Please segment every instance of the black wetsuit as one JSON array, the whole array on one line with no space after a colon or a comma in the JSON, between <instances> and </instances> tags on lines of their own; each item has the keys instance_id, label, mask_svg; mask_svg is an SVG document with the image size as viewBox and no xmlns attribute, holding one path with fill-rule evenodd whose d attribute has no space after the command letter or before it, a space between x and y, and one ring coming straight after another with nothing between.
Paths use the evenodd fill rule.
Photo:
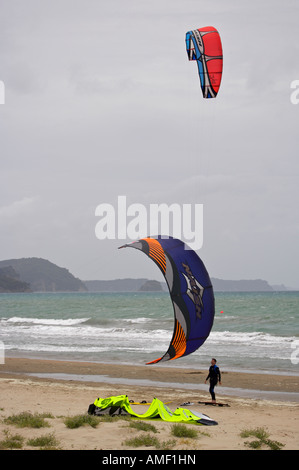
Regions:
<instances>
[{"instance_id":1,"label":"black wetsuit","mask_svg":"<svg viewBox=\"0 0 299 470\"><path fill-rule=\"evenodd\" d=\"M216 365L211 365L209 369L209 373L206 379L206 380L210 379L210 386L209 391L213 400L215 401L215 396L214 387L217 385L218 381L221 382L221 375L219 367Z\"/></svg>"}]
</instances>

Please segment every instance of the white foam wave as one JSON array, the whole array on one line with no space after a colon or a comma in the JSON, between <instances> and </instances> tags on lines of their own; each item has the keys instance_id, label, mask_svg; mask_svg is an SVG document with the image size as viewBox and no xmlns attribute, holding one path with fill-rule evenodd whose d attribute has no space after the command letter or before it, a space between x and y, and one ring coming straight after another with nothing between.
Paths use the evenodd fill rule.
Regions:
<instances>
[{"instance_id":1,"label":"white foam wave","mask_svg":"<svg viewBox=\"0 0 299 470\"><path fill-rule=\"evenodd\" d=\"M66 319L60 319L46 318L48 319L42 318L43 319L26 317L25 318L21 317L10 317L12 318L7 318L2 320L3 323L14 324L28 324L41 325L45 325L52 326L50 325L59 326L68 326L81 324L86 322L90 319L88 318Z\"/></svg>"},{"instance_id":2,"label":"white foam wave","mask_svg":"<svg viewBox=\"0 0 299 470\"><path fill-rule=\"evenodd\" d=\"M144 317L140 317L136 318L125 318L121 320L122 322L130 324L134 324L151 323L152 321L152 320L149 316L148 318Z\"/></svg>"},{"instance_id":3,"label":"white foam wave","mask_svg":"<svg viewBox=\"0 0 299 470\"><path fill-rule=\"evenodd\" d=\"M29 352L51 352L55 353L60 352L84 352L88 353L99 352L109 352L109 346L104 347L100 346L95 347L87 346L89 347L79 346L73 346L69 345L65 346L61 345L56 345L34 344L23 344L20 350ZM19 350L19 345L12 344L6 347L7 350Z\"/></svg>"},{"instance_id":4,"label":"white foam wave","mask_svg":"<svg viewBox=\"0 0 299 470\"><path fill-rule=\"evenodd\" d=\"M266 345L276 345L284 343L284 344L293 342L296 338L295 336L293 337L275 336L268 333L258 332L238 332L224 331L222 332L211 332L210 338L218 342L247 344Z\"/></svg>"},{"instance_id":5,"label":"white foam wave","mask_svg":"<svg viewBox=\"0 0 299 470\"><path fill-rule=\"evenodd\" d=\"M147 341L162 341L171 337L172 333L172 329L171 325L168 330L163 328L151 330L146 327L150 319L143 317L139 317L135 319L123 319L118 322L123 324L116 327L111 324L107 326L92 324L89 323L90 318L86 317L82 318L74 318L64 319L20 317L15 316L13 317L0 320L2 335L13 334L28 334L37 335L79 337L107 337L133 339L138 338L142 338ZM265 346L288 345L297 339L295 336L275 336L269 333L255 331L251 332L234 332L227 330L223 331L212 331L208 339L215 344L231 344ZM136 323L136 328L130 325ZM137 327L140 323L140 328Z\"/></svg>"}]
</instances>

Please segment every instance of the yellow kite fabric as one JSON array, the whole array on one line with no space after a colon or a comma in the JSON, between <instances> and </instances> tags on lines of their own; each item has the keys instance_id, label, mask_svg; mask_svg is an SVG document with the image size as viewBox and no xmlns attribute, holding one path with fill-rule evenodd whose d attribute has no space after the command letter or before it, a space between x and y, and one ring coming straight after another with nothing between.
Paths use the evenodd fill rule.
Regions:
<instances>
[{"instance_id":1,"label":"yellow kite fabric","mask_svg":"<svg viewBox=\"0 0 299 470\"><path fill-rule=\"evenodd\" d=\"M180 423L185 423L205 425L217 425L218 423L210 418L206 415L183 408L177 408L173 413L168 406L158 399L154 398L149 406L148 410L144 413L140 414L134 411L131 406L127 395L120 395L118 396L113 396L106 398L97 398L94 403L89 406L88 413L100 416L109 414L113 416L127 414L134 418L143 419L154 419L159 418L167 422Z\"/></svg>"}]
</instances>

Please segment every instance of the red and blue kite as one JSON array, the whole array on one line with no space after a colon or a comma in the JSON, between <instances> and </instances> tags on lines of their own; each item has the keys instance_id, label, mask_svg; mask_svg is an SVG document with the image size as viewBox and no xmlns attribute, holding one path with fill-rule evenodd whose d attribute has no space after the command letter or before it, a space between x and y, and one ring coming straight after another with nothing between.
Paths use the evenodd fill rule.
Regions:
<instances>
[{"instance_id":1,"label":"red and blue kite","mask_svg":"<svg viewBox=\"0 0 299 470\"><path fill-rule=\"evenodd\" d=\"M213 26L209 26L186 32L186 47L189 60L196 60L197 62L202 92L204 98L215 98L219 90L222 76L223 60L222 46L220 36L217 30Z\"/></svg>"}]
</instances>

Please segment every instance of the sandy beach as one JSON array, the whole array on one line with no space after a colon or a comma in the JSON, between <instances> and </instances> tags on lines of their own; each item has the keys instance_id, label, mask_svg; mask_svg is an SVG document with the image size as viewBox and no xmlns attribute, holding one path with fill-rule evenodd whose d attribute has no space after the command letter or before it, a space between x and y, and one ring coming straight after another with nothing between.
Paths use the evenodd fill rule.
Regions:
<instances>
[{"instance_id":1,"label":"sandy beach","mask_svg":"<svg viewBox=\"0 0 299 470\"><path fill-rule=\"evenodd\" d=\"M154 397L166 402L172 411L186 402L191 402L190 409L206 414L218 422L217 426L195 426L200 432L196 439L186 438L174 438L171 434L172 423L156 420L154 424L158 431L157 437L161 443L176 439L172 450L247 450L246 439L239 435L245 429L264 428L269 434L270 439L280 442L285 450L299 449L299 404L298 399L299 377L295 376L230 372L222 372L222 386L217 386L217 400L230 405L226 407L201 405L198 401L209 401L208 385L204 385L207 370L181 369L168 366L134 366L111 364L86 363L18 358L6 358L5 364L0 365L0 440L4 439L7 432L21 434L25 439L24 449L33 449L25 443L28 438L53 433L59 442L59 448L69 450L137 450L124 443L126 439L133 437L143 432L130 428L127 421L117 420L110 422L102 422L95 428L88 426L72 429L66 427L62 418L86 413L89 405L98 397L104 398L109 396L126 394L130 400L151 402ZM47 420L51 427L41 429L19 428L4 422L6 417L25 411L36 413L50 412L54 417ZM133 405L138 413L144 413L148 405ZM151 450L147 446L137 448ZM263 394L257 397L257 391Z\"/></svg>"}]
</instances>

